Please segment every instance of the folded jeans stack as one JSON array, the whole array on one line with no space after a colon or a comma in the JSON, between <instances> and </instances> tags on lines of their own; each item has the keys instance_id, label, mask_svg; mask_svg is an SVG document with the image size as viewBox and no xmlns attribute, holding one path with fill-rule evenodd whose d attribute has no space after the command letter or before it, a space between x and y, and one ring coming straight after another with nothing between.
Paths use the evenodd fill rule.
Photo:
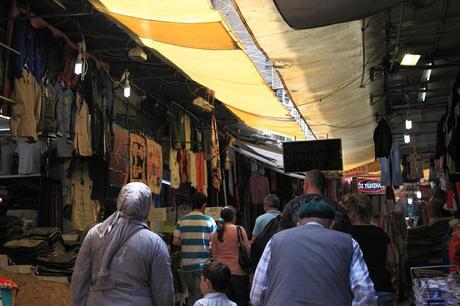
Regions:
<instances>
[{"instance_id":1,"label":"folded jeans stack","mask_svg":"<svg viewBox=\"0 0 460 306\"><path fill-rule=\"evenodd\" d=\"M64 242L64 246L67 252L78 251L81 245L80 236L80 234L76 233L66 233L68 234L63 234L62 237Z\"/></svg>"},{"instance_id":2,"label":"folded jeans stack","mask_svg":"<svg viewBox=\"0 0 460 306\"><path fill-rule=\"evenodd\" d=\"M35 264L39 256L46 256L52 252L47 242L43 240L21 239L19 240L13 240L8 242L4 244L0 247L0 254L5 254L9 256L12 263L20 265L22 264L26 265Z\"/></svg>"},{"instance_id":3,"label":"folded jeans stack","mask_svg":"<svg viewBox=\"0 0 460 306\"><path fill-rule=\"evenodd\" d=\"M59 228L55 227L39 227L29 231L25 233L24 238L28 239L37 240L42 240L46 241L52 250L55 255L61 255L65 253L64 244L62 237L62 232Z\"/></svg>"},{"instance_id":4,"label":"folded jeans stack","mask_svg":"<svg viewBox=\"0 0 460 306\"><path fill-rule=\"evenodd\" d=\"M70 276L72 275L77 255L77 252L70 252L70 253L54 256L51 255L43 257L39 257L37 263L37 275L44 276Z\"/></svg>"},{"instance_id":5,"label":"folded jeans stack","mask_svg":"<svg viewBox=\"0 0 460 306\"><path fill-rule=\"evenodd\" d=\"M13 240L21 239L23 235L23 228L24 224L23 222L20 218L12 216L0 216L0 244L6 243L7 242Z\"/></svg>"}]
</instances>

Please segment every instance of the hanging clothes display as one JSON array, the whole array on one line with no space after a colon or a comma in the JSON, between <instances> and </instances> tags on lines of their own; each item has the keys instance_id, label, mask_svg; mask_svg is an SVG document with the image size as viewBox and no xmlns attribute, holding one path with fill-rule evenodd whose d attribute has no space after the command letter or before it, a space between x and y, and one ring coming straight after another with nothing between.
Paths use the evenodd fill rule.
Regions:
<instances>
[{"instance_id":1,"label":"hanging clothes display","mask_svg":"<svg viewBox=\"0 0 460 306\"><path fill-rule=\"evenodd\" d=\"M172 189L178 189L180 185L180 175L179 164L177 158L177 150L171 147L170 149L169 160L170 180L171 185L170 185Z\"/></svg>"},{"instance_id":2,"label":"hanging clothes display","mask_svg":"<svg viewBox=\"0 0 460 306\"><path fill-rule=\"evenodd\" d=\"M37 140L37 125L40 118L42 96L40 87L32 74L29 70L25 69L21 78L14 80L14 89L10 98L15 102L12 106L12 111L10 123L11 136L14 138L19 137L27 137Z\"/></svg>"},{"instance_id":3,"label":"hanging clothes display","mask_svg":"<svg viewBox=\"0 0 460 306\"><path fill-rule=\"evenodd\" d=\"M204 153L202 152L197 152L196 154L195 152L196 164L196 188L198 192L203 192L201 193L207 194L207 170L206 161L204 157Z\"/></svg>"},{"instance_id":4,"label":"hanging clothes display","mask_svg":"<svg viewBox=\"0 0 460 306\"><path fill-rule=\"evenodd\" d=\"M408 175L410 180L413 181L418 181L424 177L423 170L423 160L421 156L416 153L415 153L406 158L408 162L409 168Z\"/></svg>"},{"instance_id":5,"label":"hanging clothes display","mask_svg":"<svg viewBox=\"0 0 460 306\"><path fill-rule=\"evenodd\" d=\"M191 123L190 118L188 115L184 115L183 118L184 131L184 135L185 149L188 151L190 151L192 147L191 142Z\"/></svg>"},{"instance_id":6,"label":"hanging clothes display","mask_svg":"<svg viewBox=\"0 0 460 306\"><path fill-rule=\"evenodd\" d=\"M270 195L270 190L269 181L267 177L260 175L253 175L252 177L251 175L249 182L251 203L254 205L262 204L264 203L264 199L269 193Z\"/></svg>"},{"instance_id":7,"label":"hanging clothes display","mask_svg":"<svg viewBox=\"0 0 460 306\"><path fill-rule=\"evenodd\" d=\"M31 143L22 139L18 139L17 142L16 152L18 156L18 174L21 175L39 174L41 169L41 157L48 149L46 142L42 139L38 139L38 141Z\"/></svg>"},{"instance_id":8,"label":"hanging clothes display","mask_svg":"<svg viewBox=\"0 0 460 306\"><path fill-rule=\"evenodd\" d=\"M146 138L147 155L146 168L147 181L147 185L150 189L152 193L159 195L161 191L162 183L163 168L162 149L161 145L157 143L152 139Z\"/></svg>"},{"instance_id":9,"label":"hanging clothes display","mask_svg":"<svg viewBox=\"0 0 460 306\"><path fill-rule=\"evenodd\" d=\"M146 145L145 138L135 133L130 133L130 148L131 164L130 162L131 170L131 182L141 182L146 183L146 173L145 169L146 163L145 158L146 160Z\"/></svg>"},{"instance_id":10,"label":"hanging clothes display","mask_svg":"<svg viewBox=\"0 0 460 306\"><path fill-rule=\"evenodd\" d=\"M379 158L381 170L381 184L384 186L393 186L397 187L403 184L403 179L401 171L401 166L399 144L394 143L391 147L390 155L387 157L381 157Z\"/></svg>"},{"instance_id":11,"label":"hanging clothes display","mask_svg":"<svg viewBox=\"0 0 460 306\"><path fill-rule=\"evenodd\" d=\"M86 231L90 229L96 222L97 218L97 212L99 208L99 204L97 201L91 200L91 196L93 184L89 174L88 163L83 160L76 160L74 167L74 171L71 180L71 192L70 196L72 205L72 225L75 230Z\"/></svg>"},{"instance_id":12,"label":"hanging clothes display","mask_svg":"<svg viewBox=\"0 0 460 306\"><path fill-rule=\"evenodd\" d=\"M58 122L57 132L57 136L66 138L70 138L71 119L72 107L74 103L75 98L71 89L64 84L64 82L61 82L56 85L57 105L56 103L57 124Z\"/></svg>"},{"instance_id":13,"label":"hanging clothes display","mask_svg":"<svg viewBox=\"0 0 460 306\"><path fill-rule=\"evenodd\" d=\"M198 154L191 151L188 151L187 173L188 180L192 187L197 188L197 163L196 159Z\"/></svg>"},{"instance_id":14,"label":"hanging clothes display","mask_svg":"<svg viewBox=\"0 0 460 306\"><path fill-rule=\"evenodd\" d=\"M189 180L187 171L188 167L188 156L187 152L185 148L177 150L177 157L179 165L180 181L180 183L187 183Z\"/></svg>"},{"instance_id":15,"label":"hanging clothes display","mask_svg":"<svg viewBox=\"0 0 460 306\"><path fill-rule=\"evenodd\" d=\"M41 87L42 100L41 107L41 112L40 119L38 125L38 135L48 137L56 137L56 118L55 114L56 106L56 102L57 98L55 85L50 82L46 80Z\"/></svg>"},{"instance_id":16,"label":"hanging clothes display","mask_svg":"<svg viewBox=\"0 0 460 306\"><path fill-rule=\"evenodd\" d=\"M211 167L212 183L214 188L220 191L221 183L222 179L222 175L220 167L220 159L219 140L218 136L217 123L214 114L211 119L211 154L210 159Z\"/></svg>"},{"instance_id":17,"label":"hanging clothes display","mask_svg":"<svg viewBox=\"0 0 460 306\"><path fill-rule=\"evenodd\" d=\"M75 104L76 104L76 113L74 147L78 155L83 156L92 156L91 138L90 119L89 109L86 101L83 96L77 93Z\"/></svg>"},{"instance_id":18,"label":"hanging clothes display","mask_svg":"<svg viewBox=\"0 0 460 306\"><path fill-rule=\"evenodd\" d=\"M376 160L381 157L387 157L390 155L392 147L392 134L390 126L385 119L381 119L378 124L374 131L374 135L375 157Z\"/></svg>"},{"instance_id":19,"label":"hanging clothes display","mask_svg":"<svg viewBox=\"0 0 460 306\"><path fill-rule=\"evenodd\" d=\"M130 139L128 131L118 126L114 125L113 128L113 150L109 156L108 175L108 181L109 185L121 187L128 183L129 176L130 162Z\"/></svg>"}]
</instances>

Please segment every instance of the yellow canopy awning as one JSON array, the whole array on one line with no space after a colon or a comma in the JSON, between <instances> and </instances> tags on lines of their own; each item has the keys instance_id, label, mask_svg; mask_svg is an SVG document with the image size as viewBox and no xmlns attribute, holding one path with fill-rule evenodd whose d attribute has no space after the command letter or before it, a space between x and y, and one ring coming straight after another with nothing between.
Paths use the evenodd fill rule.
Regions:
<instances>
[{"instance_id":1,"label":"yellow canopy awning","mask_svg":"<svg viewBox=\"0 0 460 306\"><path fill-rule=\"evenodd\" d=\"M208 0L140 0L129 2L118 0L91 0L92 4L98 9L107 14L137 37L139 42L154 50L189 76L193 80L214 91L216 98L223 102L231 111L250 127L281 135L301 139L305 138L300 127L284 107L267 84L226 23L220 12L211 7Z\"/></svg>"}]
</instances>

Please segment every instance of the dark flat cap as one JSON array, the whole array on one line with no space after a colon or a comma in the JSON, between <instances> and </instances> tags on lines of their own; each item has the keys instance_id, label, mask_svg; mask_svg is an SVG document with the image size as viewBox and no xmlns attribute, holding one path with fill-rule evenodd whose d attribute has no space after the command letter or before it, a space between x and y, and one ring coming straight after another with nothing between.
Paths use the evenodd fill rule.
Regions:
<instances>
[{"instance_id":1,"label":"dark flat cap","mask_svg":"<svg viewBox=\"0 0 460 306\"><path fill-rule=\"evenodd\" d=\"M305 218L318 218L334 220L335 218L335 212L333 207L323 199L318 197L307 203L302 204L299 209L298 213L300 219Z\"/></svg>"}]
</instances>

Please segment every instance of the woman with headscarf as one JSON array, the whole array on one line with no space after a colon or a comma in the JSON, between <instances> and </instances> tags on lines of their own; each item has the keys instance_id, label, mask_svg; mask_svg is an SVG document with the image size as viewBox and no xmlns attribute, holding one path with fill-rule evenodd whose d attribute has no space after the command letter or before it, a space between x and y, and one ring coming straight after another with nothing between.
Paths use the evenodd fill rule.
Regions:
<instances>
[{"instance_id":1,"label":"woman with headscarf","mask_svg":"<svg viewBox=\"0 0 460 306\"><path fill-rule=\"evenodd\" d=\"M93 227L88 233L84 240L77 258L71 283L72 299L72 306L79 306L120 305L127 306L174 306L174 293L172 276L170 268L170 258L166 245L159 236L150 231L145 223L152 203L151 190L144 183L129 183L122 188L117 200L117 212L113 213L106 221Z\"/></svg>"}]
</instances>

